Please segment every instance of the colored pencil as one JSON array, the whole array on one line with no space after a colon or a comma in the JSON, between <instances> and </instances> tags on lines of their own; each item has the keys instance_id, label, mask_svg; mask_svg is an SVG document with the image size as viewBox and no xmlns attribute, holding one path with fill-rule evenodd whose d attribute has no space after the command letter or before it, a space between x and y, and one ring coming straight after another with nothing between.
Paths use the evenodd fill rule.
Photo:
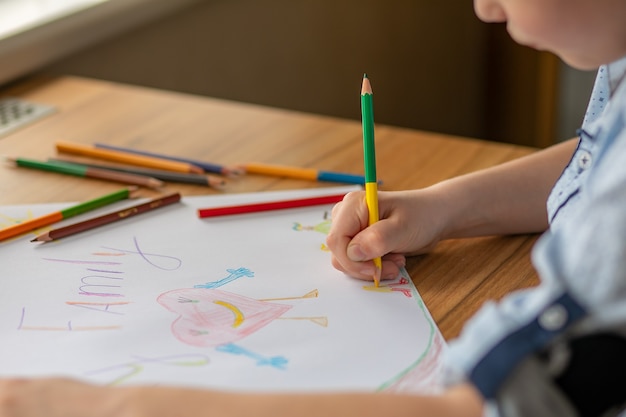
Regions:
<instances>
[{"instance_id":1,"label":"colored pencil","mask_svg":"<svg viewBox=\"0 0 626 417\"><path fill-rule=\"evenodd\" d=\"M132 195L137 188L133 187L123 189L64 209L24 221L20 223L6 227L0 230L0 241L28 232L89 211L99 208L106 205L132 197Z\"/></svg>"},{"instance_id":2,"label":"colored pencil","mask_svg":"<svg viewBox=\"0 0 626 417\"><path fill-rule=\"evenodd\" d=\"M308 180L319 181L337 182L364 185L366 179L360 175L345 173L325 171L309 168L301 168L289 166L252 162L254 163L248 163L242 166L247 173Z\"/></svg>"},{"instance_id":3,"label":"colored pencil","mask_svg":"<svg viewBox=\"0 0 626 417\"><path fill-rule=\"evenodd\" d=\"M375 149L374 120L373 105L373 94L370 82L366 74L364 74L361 91L361 103L362 121L365 179L366 202L369 214L369 225L371 226L379 220L376 164ZM382 268L382 261L379 256L373 260L376 267L376 271L374 276L375 286L379 285Z\"/></svg>"},{"instance_id":4,"label":"colored pencil","mask_svg":"<svg viewBox=\"0 0 626 417\"><path fill-rule=\"evenodd\" d=\"M42 234L31 240L31 242L46 242L56 240L73 235L105 225L125 219L163 207L174 203L180 201L181 196L178 192L157 198L147 202L90 219L60 228L52 230Z\"/></svg>"},{"instance_id":5,"label":"colored pencil","mask_svg":"<svg viewBox=\"0 0 626 417\"><path fill-rule=\"evenodd\" d=\"M194 159L162 154L158 153L135 149L122 147L101 143L96 143L93 145L97 148L107 149L117 151L130 153L168 160L188 163L201 168L207 173L214 173L230 177L239 176L245 172L241 169L236 167L230 167L223 165L211 163Z\"/></svg>"},{"instance_id":6,"label":"colored pencil","mask_svg":"<svg viewBox=\"0 0 626 417\"><path fill-rule=\"evenodd\" d=\"M76 176L100 179L153 188L157 188L161 187L165 184L160 180L149 176L130 173L119 172L114 170L57 162L47 162L34 160L20 157L21 158L6 158L7 161L15 163L17 166L47 171Z\"/></svg>"},{"instance_id":7,"label":"colored pencil","mask_svg":"<svg viewBox=\"0 0 626 417\"><path fill-rule=\"evenodd\" d=\"M201 218L240 214L252 213L265 211L286 209L327 204L333 204L341 201L346 194L331 195L307 198L286 200L240 205L225 206L212 208L204 208L198 209L198 216Z\"/></svg>"},{"instance_id":8,"label":"colored pencil","mask_svg":"<svg viewBox=\"0 0 626 417\"><path fill-rule=\"evenodd\" d=\"M100 159L124 163L131 165L140 166L177 172L200 173L205 171L201 168L184 162L172 161L117 151L97 148L93 146L65 141L56 141L56 148L58 152L80 155Z\"/></svg>"},{"instance_id":9,"label":"colored pencil","mask_svg":"<svg viewBox=\"0 0 626 417\"><path fill-rule=\"evenodd\" d=\"M98 168L125 173L149 176L158 180L172 182L195 184L207 186L220 190L225 187L226 181L221 177L215 175L205 174L197 174L183 173L145 168L113 166L106 165L77 163L63 159L53 158L47 160L52 163L69 164L93 168Z\"/></svg>"}]
</instances>

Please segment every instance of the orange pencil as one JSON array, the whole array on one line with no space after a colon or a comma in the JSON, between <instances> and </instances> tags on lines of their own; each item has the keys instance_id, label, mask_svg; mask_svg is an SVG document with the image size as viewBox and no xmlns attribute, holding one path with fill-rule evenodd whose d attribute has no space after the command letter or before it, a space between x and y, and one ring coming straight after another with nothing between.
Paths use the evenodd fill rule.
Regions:
<instances>
[{"instance_id":1,"label":"orange pencil","mask_svg":"<svg viewBox=\"0 0 626 417\"><path fill-rule=\"evenodd\" d=\"M324 171L311 168L304 168L264 163L250 162L241 167L248 173L289 178L301 179L315 181L323 181L349 183L363 185L365 182L364 176L354 174L338 172Z\"/></svg>"},{"instance_id":2,"label":"orange pencil","mask_svg":"<svg viewBox=\"0 0 626 417\"><path fill-rule=\"evenodd\" d=\"M58 152L73 154L91 157L99 159L108 160L133 165L178 172L196 173L200 174L204 172L202 168L193 165L188 163L173 161L146 156L99 148L93 146L63 141L56 141L56 148Z\"/></svg>"},{"instance_id":3,"label":"orange pencil","mask_svg":"<svg viewBox=\"0 0 626 417\"><path fill-rule=\"evenodd\" d=\"M34 218L0 229L0 241L29 232L38 228L52 224L60 221L121 200L133 197L133 193L137 190L137 186L130 188L124 188L116 192L63 209L41 216Z\"/></svg>"}]
</instances>

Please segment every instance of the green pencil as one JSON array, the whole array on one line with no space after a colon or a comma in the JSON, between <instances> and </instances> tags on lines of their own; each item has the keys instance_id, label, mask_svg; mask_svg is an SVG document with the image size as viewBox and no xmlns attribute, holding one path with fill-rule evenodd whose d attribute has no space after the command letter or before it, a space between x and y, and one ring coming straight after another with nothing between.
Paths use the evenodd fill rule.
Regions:
<instances>
[{"instance_id":1,"label":"green pencil","mask_svg":"<svg viewBox=\"0 0 626 417\"><path fill-rule=\"evenodd\" d=\"M365 180L366 202L369 214L369 225L371 226L379 220L377 186L376 162L375 149L374 124L373 101L373 94L370 82L366 74L364 74L362 85L361 94L362 127L363 135L364 161ZM373 260L376 267L376 271L374 277L375 284L378 288L382 269L382 261L379 256Z\"/></svg>"},{"instance_id":2,"label":"green pencil","mask_svg":"<svg viewBox=\"0 0 626 417\"><path fill-rule=\"evenodd\" d=\"M28 232L41 227L49 225L54 223L122 200L132 197L133 192L137 190L136 186L129 188L125 188L120 190L67 208L38 217L24 221L20 223L12 225L0 230L0 241Z\"/></svg>"},{"instance_id":3,"label":"green pencil","mask_svg":"<svg viewBox=\"0 0 626 417\"><path fill-rule=\"evenodd\" d=\"M76 176L100 179L153 188L163 187L164 183L160 180L146 175L119 172L114 170L84 166L77 164L73 164L57 162L48 162L35 160L24 158L5 158L7 161L15 163L17 166Z\"/></svg>"}]
</instances>

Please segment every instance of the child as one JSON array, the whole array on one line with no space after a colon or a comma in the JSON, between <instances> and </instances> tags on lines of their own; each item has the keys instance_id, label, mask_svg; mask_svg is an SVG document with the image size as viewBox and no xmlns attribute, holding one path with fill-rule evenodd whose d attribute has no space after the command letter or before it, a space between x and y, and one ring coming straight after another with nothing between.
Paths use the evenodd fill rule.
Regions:
<instances>
[{"instance_id":1,"label":"child","mask_svg":"<svg viewBox=\"0 0 626 417\"><path fill-rule=\"evenodd\" d=\"M555 52L570 65L584 69L601 66L578 141L571 140L522 159L490 169L446 181L423 190L379 194L381 221L367 228L368 214L361 194L349 195L334 208L328 242L337 268L356 278L371 279L375 272L371 259L383 255L382 278L395 277L407 254L424 252L443 239L485 235L543 231L550 225L533 250L533 262L543 283L537 288L513 294L499 304L487 304L465 327L460 339L452 343L448 358L448 384L471 382L486 401L485 415L573 416L612 415L626 406L626 391L622 380L626 370L626 85L626 2L619 0L475 0L477 16L486 21L507 21L509 34L520 43Z\"/></svg>"},{"instance_id":2,"label":"child","mask_svg":"<svg viewBox=\"0 0 626 417\"><path fill-rule=\"evenodd\" d=\"M539 287L511 295L501 303L486 305L466 327L458 341L452 343L447 364L447 389L439 395L425 396L377 393L281 394L230 393L169 387L100 387L64 379L0 380L0 417L209 416L356 416L602 416L615 414L624 409L626 391L623 387L626 352L626 92L626 82L622 82L626 69L626 52L626 0L475 0L475 10L483 21L508 22L508 31L517 42L554 52L571 65L587 69L601 66L590 106L578 143L572 140L506 164L444 182L422 190L380 193L380 221L369 228L363 194L353 192L333 209L333 225L327 239L336 267L352 276L369 280L374 275L373 258L384 255L382 278L395 276L408 254L425 252L442 239L483 235L546 231L533 251L533 261L543 281Z\"/></svg>"}]
</instances>

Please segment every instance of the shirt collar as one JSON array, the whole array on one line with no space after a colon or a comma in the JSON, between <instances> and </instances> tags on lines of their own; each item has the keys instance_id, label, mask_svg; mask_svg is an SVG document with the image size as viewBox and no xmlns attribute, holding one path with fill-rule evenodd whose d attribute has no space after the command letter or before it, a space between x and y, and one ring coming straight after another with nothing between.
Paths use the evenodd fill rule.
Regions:
<instances>
[{"instance_id":1,"label":"shirt collar","mask_svg":"<svg viewBox=\"0 0 626 417\"><path fill-rule=\"evenodd\" d=\"M608 65L607 68L608 78L610 90L610 96L614 93L620 84L626 74L626 57L624 57Z\"/></svg>"}]
</instances>

